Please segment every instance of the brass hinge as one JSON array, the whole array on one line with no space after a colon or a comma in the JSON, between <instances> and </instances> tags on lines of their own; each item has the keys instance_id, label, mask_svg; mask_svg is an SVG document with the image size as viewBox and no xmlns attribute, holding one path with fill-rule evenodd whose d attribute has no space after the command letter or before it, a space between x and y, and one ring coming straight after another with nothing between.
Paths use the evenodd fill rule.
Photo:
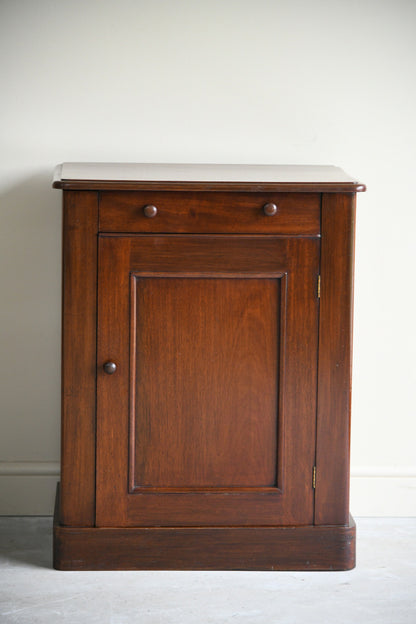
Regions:
<instances>
[{"instance_id":1,"label":"brass hinge","mask_svg":"<svg viewBox=\"0 0 416 624\"><path fill-rule=\"evenodd\" d=\"M313 466L312 475L312 486L314 490L316 487L316 466Z\"/></svg>"},{"instance_id":2,"label":"brass hinge","mask_svg":"<svg viewBox=\"0 0 416 624\"><path fill-rule=\"evenodd\" d=\"M317 296L318 300L320 298L321 290L321 277L322 276L318 275L317 284Z\"/></svg>"}]
</instances>

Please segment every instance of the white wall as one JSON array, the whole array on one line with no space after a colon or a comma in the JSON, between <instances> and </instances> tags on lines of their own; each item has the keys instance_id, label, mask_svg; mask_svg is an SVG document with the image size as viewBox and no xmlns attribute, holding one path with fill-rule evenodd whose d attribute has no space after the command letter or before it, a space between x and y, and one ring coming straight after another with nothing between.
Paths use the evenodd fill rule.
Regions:
<instances>
[{"instance_id":1,"label":"white wall","mask_svg":"<svg viewBox=\"0 0 416 624\"><path fill-rule=\"evenodd\" d=\"M1 343L0 368L0 513L50 514L59 458L60 266L61 193L50 189L53 166L62 161L199 162L337 164L369 185L367 193L358 196L355 342L352 445L352 512L357 515L408 515L416 513L415 399L415 270L416 88L416 2L410 0L57 0L2 0L0 7L1 118L2 142L0 153L0 321Z\"/></svg>"}]
</instances>

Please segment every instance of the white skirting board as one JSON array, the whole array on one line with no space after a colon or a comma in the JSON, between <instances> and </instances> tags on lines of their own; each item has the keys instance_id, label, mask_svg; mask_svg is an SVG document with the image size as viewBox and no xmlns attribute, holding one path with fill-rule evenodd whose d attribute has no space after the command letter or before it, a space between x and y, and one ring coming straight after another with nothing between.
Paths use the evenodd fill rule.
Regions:
<instances>
[{"instance_id":1,"label":"white skirting board","mask_svg":"<svg viewBox=\"0 0 416 624\"><path fill-rule=\"evenodd\" d=\"M53 515L56 485L59 480L59 462L45 462L29 461L27 462L0 462L0 515Z\"/></svg>"},{"instance_id":2,"label":"white skirting board","mask_svg":"<svg viewBox=\"0 0 416 624\"><path fill-rule=\"evenodd\" d=\"M368 516L389 517L416 516L416 466L399 467L364 467L352 468L351 485L351 511L354 516ZM0 462L0 515L53 515L56 484L59 480L59 462Z\"/></svg>"},{"instance_id":3,"label":"white skirting board","mask_svg":"<svg viewBox=\"0 0 416 624\"><path fill-rule=\"evenodd\" d=\"M407 517L416 516L416 466L389 466L387 467L368 467L352 468L351 473L350 496L350 508L353 516L382 517Z\"/></svg>"}]
</instances>

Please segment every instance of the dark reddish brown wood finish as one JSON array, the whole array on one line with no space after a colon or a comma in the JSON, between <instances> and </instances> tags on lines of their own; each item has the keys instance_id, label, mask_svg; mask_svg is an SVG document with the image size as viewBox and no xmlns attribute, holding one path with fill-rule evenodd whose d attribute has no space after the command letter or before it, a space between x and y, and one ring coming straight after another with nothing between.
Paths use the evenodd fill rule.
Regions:
<instances>
[{"instance_id":1,"label":"dark reddish brown wood finish","mask_svg":"<svg viewBox=\"0 0 416 624\"><path fill-rule=\"evenodd\" d=\"M93 526L95 522L95 405L96 385L95 381L96 341L96 300L98 203L97 192L65 192L63 210L63 296L62 319L62 412L61 439L61 485L62 491L60 517L61 523L73 526Z\"/></svg>"},{"instance_id":2,"label":"dark reddish brown wood finish","mask_svg":"<svg viewBox=\"0 0 416 624\"><path fill-rule=\"evenodd\" d=\"M57 181L53 188L65 190L126 191L173 191L177 192L185 191L220 192L242 192L279 193L337 193L362 192L366 190L365 185L358 183L354 184L348 183L284 183L258 183L248 182L244 183L234 182L150 182L106 181L82 180L84 181Z\"/></svg>"},{"instance_id":3,"label":"dark reddish brown wood finish","mask_svg":"<svg viewBox=\"0 0 416 624\"><path fill-rule=\"evenodd\" d=\"M104 232L195 233L259 233L303 235L320 235L320 194L306 193L241 193L219 192L214 194L193 192L143 192L100 192L100 231ZM277 204L277 213L271 216L265 215L264 206L270 203ZM144 208L149 205L156 206L157 213L152 219L145 215Z\"/></svg>"},{"instance_id":4,"label":"dark reddish brown wood finish","mask_svg":"<svg viewBox=\"0 0 416 624\"><path fill-rule=\"evenodd\" d=\"M336 167L329 166L275 165L269 166L178 164L165 165L161 164L149 165L102 163L78 163L75 167L77 173L75 178L69 164L70 176L66 178L68 163L55 167L53 187L65 190L84 190L161 191L246 192L318 193L341 192L356 192L365 190L365 186ZM136 174L131 178L132 168Z\"/></svg>"},{"instance_id":5,"label":"dark reddish brown wood finish","mask_svg":"<svg viewBox=\"0 0 416 624\"><path fill-rule=\"evenodd\" d=\"M319 268L319 239L263 236L101 236L99 258L97 474L97 526L313 524L313 493L311 477L315 454L318 302L315 287ZM169 456L154 457L166 477L172 463L172 475L181 474L175 488L171 480L164 484L153 469L156 486L127 491L129 456L129 431L151 442L155 453L159 445ZM147 310L149 318L139 314L139 325L129 302L131 274L149 278L160 309ZM187 331L187 321L197 330L188 313L199 300L205 311L198 312L201 325L199 336ZM204 463L204 453L209 463L217 456L225 475L217 481ZM180 294L169 294L165 284L170 275L183 284ZM118 369L114 375L106 375L101 368L108 359L117 363ZM140 466L140 445L130 443L130 449ZM276 314L278 303L272 282L279 279L280 314ZM216 289L201 286L201 280L215 279ZM275 484L270 477L274 453L277 472ZM244 463L244 448L248 454L265 454ZM137 408L129 424L129 399ZM129 372L135 365L139 376L129 382ZM197 453L183 452L186 444L194 445ZM199 278L199 288L190 287L188 280ZM196 474L205 473L205 482L195 483ZM202 360L204 348L215 364ZM141 350L130 364L131 348ZM225 327L218 328L215 307ZM159 335L166 345L154 341L151 334ZM221 355L221 333L223 337L226 360ZM237 487L226 487L226 479L232 479ZM221 297L230 304L220 311ZM215 421L222 420L216 431L211 430ZM137 331L144 336L137 345ZM136 401L131 392L142 393ZM147 367L139 365L142 356ZM248 476L248 465L254 473Z\"/></svg>"},{"instance_id":6,"label":"dark reddish brown wood finish","mask_svg":"<svg viewBox=\"0 0 416 624\"><path fill-rule=\"evenodd\" d=\"M349 570L355 566L355 524L351 516L348 526L252 527L186 527L164 528L151 527L143 528L77 528L61 527L56 514L54 525L54 567L61 570L294 570L314 571L319 570Z\"/></svg>"},{"instance_id":7,"label":"dark reddish brown wood finish","mask_svg":"<svg viewBox=\"0 0 416 624\"><path fill-rule=\"evenodd\" d=\"M340 194L334 195L324 194L322 200L321 288L320 310L318 402L317 423L317 483L315 501L315 523L319 525L324 524L347 524L349 519L349 477L351 384L353 300L354 246L355 222L355 194Z\"/></svg>"},{"instance_id":8,"label":"dark reddish brown wood finish","mask_svg":"<svg viewBox=\"0 0 416 624\"><path fill-rule=\"evenodd\" d=\"M132 443L131 463L132 491L145 487L178 488L198 488L277 487L278 375L281 277L185 277L179 274L154 277L132 274L131 323L132 328L130 382L135 397L130 406ZM261 413L261 427L257 421Z\"/></svg>"},{"instance_id":9,"label":"dark reddish brown wood finish","mask_svg":"<svg viewBox=\"0 0 416 624\"><path fill-rule=\"evenodd\" d=\"M270 180L270 169L261 166L258 183L253 178L255 168L234 169L229 183L221 167L195 168L187 166L107 166L114 178L88 180L71 178L71 171L103 173L95 164L65 168L69 179L55 178L54 187L64 189L62 425L61 501L58 494L54 528L54 566L60 569L185 569L326 570L349 569L355 565L355 526L348 512L355 192L366 188L335 168L272 168L280 182ZM127 178L134 171L148 172L149 180ZM320 300L317 291L318 273L321 277ZM315 490L311 476L316 468ZM200 170L206 181L197 181Z\"/></svg>"}]
</instances>

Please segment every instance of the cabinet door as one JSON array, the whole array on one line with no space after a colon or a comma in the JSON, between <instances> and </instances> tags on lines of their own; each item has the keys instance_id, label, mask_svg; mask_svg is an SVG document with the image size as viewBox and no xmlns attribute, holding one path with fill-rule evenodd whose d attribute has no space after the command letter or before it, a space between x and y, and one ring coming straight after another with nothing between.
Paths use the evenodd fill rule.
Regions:
<instances>
[{"instance_id":1,"label":"cabinet door","mask_svg":"<svg viewBox=\"0 0 416 624\"><path fill-rule=\"evenodd\" d=\"M99 269L97 379L97 459L96 526L276 525L313 523L314 491L312 485L315 445L318 302L315 289L319 267L319 239L269 236L101 235L99 243ZM115 374L107 374L102 367L107 361L117 364Z\"/></svg>"}]
</instances>

